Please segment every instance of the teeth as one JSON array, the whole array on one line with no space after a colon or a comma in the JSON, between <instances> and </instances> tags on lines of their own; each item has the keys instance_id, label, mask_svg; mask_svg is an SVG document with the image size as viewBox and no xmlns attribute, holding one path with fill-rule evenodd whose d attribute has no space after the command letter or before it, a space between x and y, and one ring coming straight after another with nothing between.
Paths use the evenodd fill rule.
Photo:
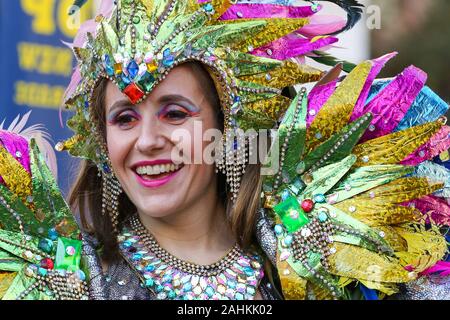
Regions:
<instances>
[{"instance_id":1,"label":"teeth","mask_svg":"<svg viewBox=\"0 0 450 320\"><path fill-rule=\"evenodd\" d=\"M140 175L157 175L163 173L172 172L178 170L180 167L180 165L170 164L166 164L162 165L146 166L137 167L136 172Z\"/></svg>"}]
</instances>

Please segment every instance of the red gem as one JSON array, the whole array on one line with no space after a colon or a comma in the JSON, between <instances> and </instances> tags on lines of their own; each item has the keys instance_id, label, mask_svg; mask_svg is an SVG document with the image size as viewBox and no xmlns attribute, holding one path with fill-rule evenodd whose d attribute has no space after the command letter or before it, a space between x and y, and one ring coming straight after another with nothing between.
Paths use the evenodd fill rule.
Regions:
<instances>
[{"instance_id":1,"label":"red gem","mask_svg":"<svg viewBox=\"0 0 450 320\"><path fill-rule=\"evenodd\" d=\"M40 260L40 266L45 269L50 270L52 270L54 267L54 263L51 259L47 258Z\"/></svg>"},{"instance_id":2,"label":"red gem","mask_svg":"<svg viewBox=\"0 0 450 320\"><path fill-rule=\"evenodd\" d=\"M124 89L123 93L127 95L132 103L135 104L144 96L144 92L134 83L133 83L129 85Z\"/></svg>"},{"instance_id":3,"label":"red gem","mask_svg":"<svg viewBox=\"0 0 450 320\"><path fill-rule=\"evenodd\" d=\"M307 199L302 202L301 206L304 212L308 213L312 211L314 207L314 203L311 199Z\"/></svg>"}]
</instances>

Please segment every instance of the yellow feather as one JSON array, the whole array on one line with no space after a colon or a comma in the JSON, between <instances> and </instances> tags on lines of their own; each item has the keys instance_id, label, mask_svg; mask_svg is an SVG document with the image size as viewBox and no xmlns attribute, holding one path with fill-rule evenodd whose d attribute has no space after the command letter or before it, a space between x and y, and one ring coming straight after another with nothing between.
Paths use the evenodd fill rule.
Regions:
<instances>
[{"instance_id":1,"label":"yellow feather","mask_svg":"<svg viewBox=\"0 0 450 320\"><path fill-rule=\"evenodd\" d=\"M328 139L348 124L350 117L372 67L372 61L367 61L357 66L346 78L339 86L323 107L319 112L308 130L307 137L307 149L309 153L311 151L317 146ZM317 140L316 135L320 133L321 138Z\"/></svg>"},{"instance_id":2,"label":"yellow feather","mask_svg":"<svg viewBox=\"0 0 450 320\"><path fill-rule=\"evenodd\" d=\"M356 146L352 152L359 157L356 166L362 167L363 166L383 164L394 164L399 163L425 143L435 134L440 130L443 125L441 121L435 121L419 126L413 127L403 131L397 132L377 138Z\"/></svg>"}]
</instances>

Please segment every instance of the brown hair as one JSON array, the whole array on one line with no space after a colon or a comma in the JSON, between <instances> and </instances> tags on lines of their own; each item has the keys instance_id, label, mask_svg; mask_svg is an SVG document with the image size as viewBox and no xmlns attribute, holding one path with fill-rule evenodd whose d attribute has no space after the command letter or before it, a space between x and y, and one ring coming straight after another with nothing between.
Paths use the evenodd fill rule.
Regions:
<instances>
[{"instance_id":1,"label":"brown hair","mask_svg":"<svg viewBox=\"0 0 450 320\"><path fill-rule=\"evenodd\" d=\"M74 212L78 212L85 231L95 236L102 246L102 258L107 262L112 262L118 258L118 250L117 243L109 217L102 215L102 193L102 179L95 164L89 160L84 160L81 164L78 176L69 194L69 204ZM260 176L260 165L254 164L249 164L242 179L240 192L233 207L227 191L226 179L223 174L218 173L218 195L225 205L227 212L228 221L237 241L244 250L257 248L255 230L256 216L260 203L260 196L262 180ZM221 110L219 97L214 82L209 73L200 63L187 63L199 77L206 90L208 101L218 110L217 117L220 128L223 132L224 117ZM105 97L107 80L103 79L95 88L91 102L92 114L97 121L98 128L102 136L106 138L105 109ZM119 223L124 221L127 217L137 210L125 193L122 193L119 203Z\"/></svg>"}]
</instances>

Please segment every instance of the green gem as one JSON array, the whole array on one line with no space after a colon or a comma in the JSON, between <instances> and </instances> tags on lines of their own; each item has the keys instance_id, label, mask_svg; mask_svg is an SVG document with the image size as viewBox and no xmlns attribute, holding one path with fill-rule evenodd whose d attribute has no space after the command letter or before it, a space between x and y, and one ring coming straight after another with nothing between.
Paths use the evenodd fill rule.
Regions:
<instances>
[{"instance_id":1,"label":"green gem","mask_svg":"<svg viewBox=\"0 0 450 320\"><path fill-rule=\"evenodd\" d=\"M51 240L47 239L42 239L39 241L38 248L41 250L47 253L51 253L53 249L53 242Z\"/></svg>"},{"instance_id":2,"label":"green gem","mask_svg":"<svg viewBox=\"0 0 450 320\"><path fill-rule=\"evenodd\" d=\"M139 24L140 20L141 19L137 16L134 16L132 20L133 24Z\"/></svg>"},{"instance_id":3,"label":"green gem","mask_svg":"<svg viewBox=\"0 0 450 320\"><path fill-rule=\"evenodd\" d=\"M82 245L81 241L77 240L60 237L58 240L56 255L55 262L55 269L70 270L72 271L80 269L79 268L81 257ZM74 254L72 255L67 254L67 247L72 246L75 250Z\"/></svg>"},{"instance_id":4,"label":"green gem","mask_svg":"<svg viewBox=\"0 0 450 320\"><path fill-rule=\"evenodd\" d=\"M123 91L127 86L121 78L122 77L118 77L117 79L116 77L116 82L120 90Z\"/></svg>"},{"instance_id":5,"label":"green gem","mask_svg":"<svg viewBox=\"0 0 450 320\"><path fill-rule=\"evenodd\" d=\"M284 201L279 204L273 208L274 210L280 217L288 231L292 233L295 232L302 227L309 223L309 219L300 207L299 203L295 197L289 197ZM299 215L294 215L290 214L295 210Z\"/></svg>"},{"instance_id":6,"label":"green gem","mask_svg":"<svg viewBox=\"0 0 450 320\"><path fill-rule=\"evenodd\" d=\"M144 90L146 92L150 92L153 88L155 80L154 76L148 72L146 72L140 79L138 83Z\"/></svg>"}]
</instances>

